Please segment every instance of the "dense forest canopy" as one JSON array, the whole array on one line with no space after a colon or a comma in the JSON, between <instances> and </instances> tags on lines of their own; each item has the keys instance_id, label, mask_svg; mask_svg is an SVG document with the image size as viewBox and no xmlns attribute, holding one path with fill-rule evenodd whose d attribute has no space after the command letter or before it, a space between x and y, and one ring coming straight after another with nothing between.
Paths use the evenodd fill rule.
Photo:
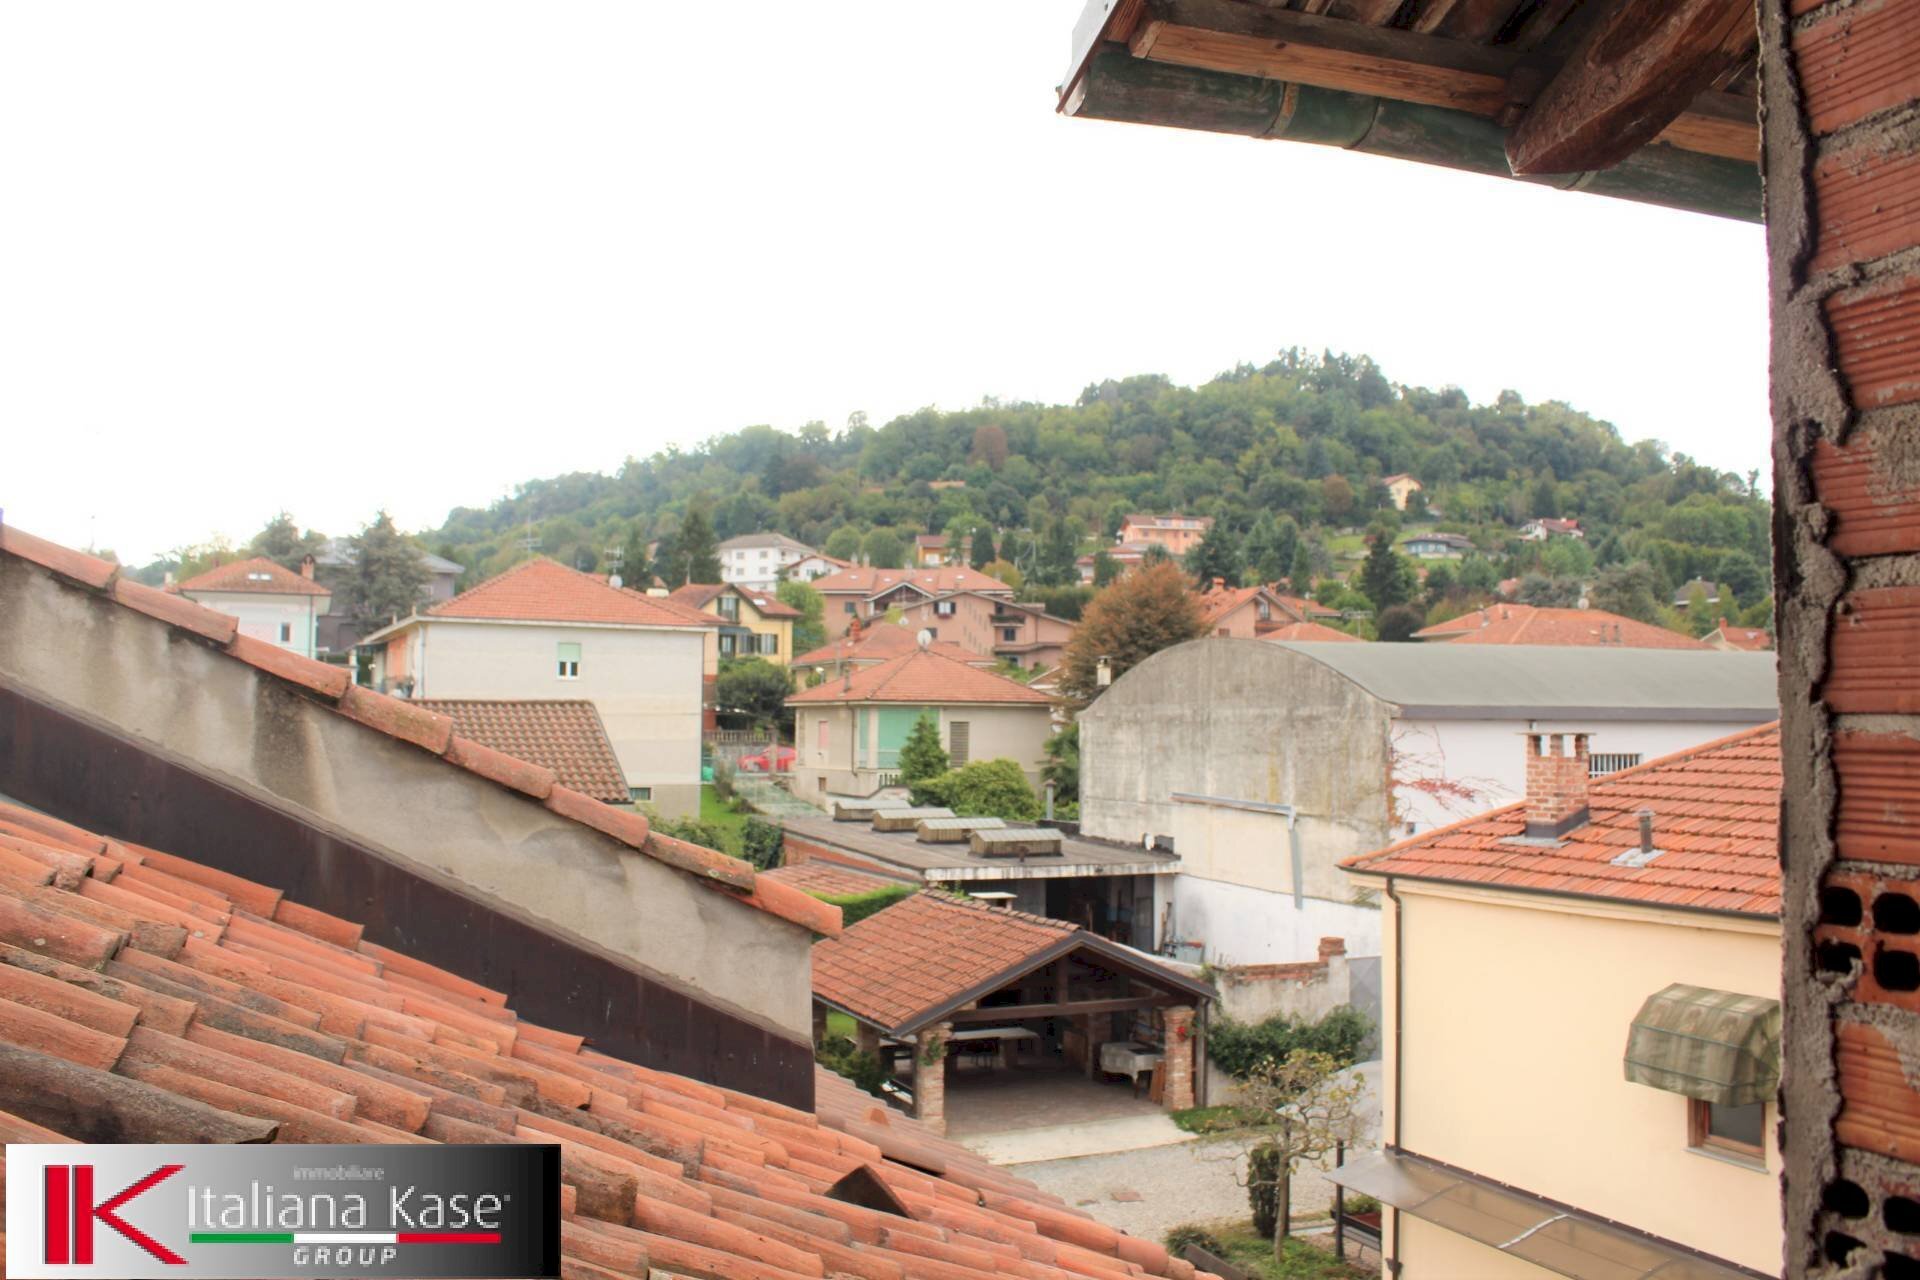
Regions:
<instances>
[{"instance_id":1,"label":"dense forest canopy","mask_svg":"<svg viewBox=\"0 0 1920 1280\"><path fill-rule=\"evenodd\" d=\"M1245 580L1346 571L1358 558L1340 539L1367 526L1389 502L1381 479L1405 471L1425 485L1409 515L1473 537L1504 574L1533 570L1558 579L1588 578L1608 566L1643 562L1654 570L1649 589L1668 593L1692 578L1765 577L1769 513L1756 476L1722 473L1650 441L1624 442L1614 427L1558 402L1528 404L1512 391L1477 406L1461 391L1394 385L1369 357L1289 351L1263 366L1243 365L1193 388L1148 374L1089 385L1072 405L988 402L959 412L926 408L874 428L858 414L838 431L813 422L793 433L758 425L626 462L615 474L577 473L530 481L490 507L454 509L441 529L420 533L422 546L467 566L465 585L508 567L534 549L585 570L613 568L613 548L631 553L657 539L664 559L688 514L700 511L716 539L773 529L817 547L910 545L914 533L992 531L999 556L1038 586L1071 573L1071 555L1110 540L1126 512L1175 510L1214 517L1222 530L1210 554ZM1578 549L1543 548L1514 541L1519 523L1540 516L1575 517L1587 533Z\"/></svg>"}]
</instances>

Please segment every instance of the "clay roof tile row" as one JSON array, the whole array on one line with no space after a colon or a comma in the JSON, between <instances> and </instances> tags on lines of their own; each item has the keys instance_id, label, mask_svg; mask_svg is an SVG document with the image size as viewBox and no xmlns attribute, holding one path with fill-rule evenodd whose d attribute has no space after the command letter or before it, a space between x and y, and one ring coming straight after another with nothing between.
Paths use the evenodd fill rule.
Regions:
<instances>
[{"instance_id":1,"label":"clay roof tile row","mask_svg":"<svg viewBox=\"0 0 1920 1280\"><path fill-rule=\"evenodd\" d=\"M788 697L788 705L829 704L847 702L892 702L925 705L952 704L1016 704L1051 705L1050 696L1006 677L940 652L917 649L870 667L854 669L844 678L834 678Z\"/></svg>"}]
</instances>

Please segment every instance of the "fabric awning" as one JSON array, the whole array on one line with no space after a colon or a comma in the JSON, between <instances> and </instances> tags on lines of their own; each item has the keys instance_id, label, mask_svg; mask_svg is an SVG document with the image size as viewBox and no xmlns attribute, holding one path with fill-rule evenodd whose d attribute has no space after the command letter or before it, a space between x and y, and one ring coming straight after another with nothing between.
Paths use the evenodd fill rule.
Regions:
<instances>
[{"instance_id":1,"label":"fabric awning","mask_svg":"<svg viewBox=\"0 0 1920 1280\"><path fill-rule=\"evenodd\" d=\"M1771 1100L1778 1086L1781 1016L1779 1000L1675 983L1648 998L1632 1022L1624 1058L1626 1080L1720 1105L1747 1105Z\"/></svg>"},{"instance_id":2,"label":"fabric awning","mask_svg":"<svg viewBox=\"0 0 1920 1280\"><path fill-rule=\"evenodd\" d=\"M1368 1155L1325 1174L1335 1183L1494 1249L1575 1280L1766 1280L1763 1273L1674 1246L1626 1227L1403 1152L1383 1152Z\"/></svg>"}]
</instances>

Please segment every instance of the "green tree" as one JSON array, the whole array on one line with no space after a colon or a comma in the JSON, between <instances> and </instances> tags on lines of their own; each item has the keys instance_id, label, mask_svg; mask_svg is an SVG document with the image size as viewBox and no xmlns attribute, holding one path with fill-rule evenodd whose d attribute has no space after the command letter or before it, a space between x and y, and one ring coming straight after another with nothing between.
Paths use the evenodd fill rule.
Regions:
<instances>
[{"instance_id":1,"label":"green tree","mask_svg":"<svg viewBox=\"0 0 1920 1280\"><path fill-rule=\"evenodd\" d=\"M790 668L755 657L724 660L720 665L714 689L716 703L721 714L750 720L757 727L768 727L790 722L790 715L785 706L785 701L792 691Z\"/></svg>"},{"instance_id":2,"label":"green tree","mask_svg":"<svg viewBox=\"0 0 1920 1280\"><path fill-rule=\"evenodd\" d=\"M904 541L889 528L878 527L867 533L861 544L861 550L868 564L876 568L899 569L905 566L907 553Z\"/></svg>"},{"instance_id":3,"label":"green tree","mask_svg":"<svg viewBox=\"0 0 1920 1280\"><path fill-rule=\"evenodd\" d=\"M649 553L649 541L643 524L636 520L629 527L622 549L619 571L624 586L643 593L651 584L654 572Z\"/></svg>"},{"instance_id":4,"label":"green tree","mask_svg":"<svg viewBox=\"0 0 1920 1280\"><path fill-rule=\"evenodd\" d=\"M249 555L267 558L287 569L298 572L306 555L318 555L326 540L322 534L312 530L301 533L289 513L283 510L275 515L262 530L250 540L247 549Z\"/></svg>"},{"instance_id":5,"label":"green tree","mask_svg":"<svg viewBox=\"0 0 1920 1280\"><path fill-rule=\"evenodd\" d=\"M1076 580L1076 563L1079 546L1079 529L1070 517L1056 514L1049 517L1044 527L1030 581L1040 585L1064 585Z\"/></svg>"},{"instance_id":6,"label":"green tree","mask_svg":"<svg viewBox=\"0 0 1920 1280\"><path fill-rule=\"evenodd\" d=\"M413 612L428 584L428 572L418 547L398 531L387 511L383 510L351 540L352 564L346 573L341 594L346 613L365 624L382 624Z\"/></svg>"},{"instance_id":7,"label":"green tree","mask_svg":"<svg viewBox=\"0 0 1920 1280\"><path fill-rule=\"evenodd\" d=\"M1216 521L1184 558L1187 571L1204 591L1216 578L1230 585L1237 585L1240 571L1240 556L1237 541L1227 530L1222 522Z\"/></svg>"},{"instance_id":8,"label":"green tree","mask_svg":"<svg viewBox=\"0 0 1920 1280\"><path fill-rule=\"evenodd\" d=\"M975 571L983 571L997 556L993 527L989 524L982 522L973 527L969 548L969 564Z\"/></svg>"},{"instance_id":9,"label":"green tree","mask_svg":"<svg viewBox=\"0 0 1920 1280\"><path fill-rule=\"evenodd\" d=\"M1409 604L1392 605L1379 613L1375 620L1378 640L1385 642L1405 642L1413 639L1413 634L1425 625L1425 617L1421 610Z\"/></svg>"},{"instance_id":10,"label":"green tree","mask_svg":"<svg viewBox=\"0 0 1920 1280\"><path fill-rule=\"evenodd\" d=\"M688 583L717 584L723 581L714 531L705 506L697 504L690 508L682 523L675 541L675 556L669 585L675 587Z\"/></svg>"},{"instance_id":11,"label":"green tree","mask_svg":"<svg viewBox=\"0 0 1920 1280\"><path fill-rule=\"evenodd\" d=\"M909 786L946 773L950 766L949 757L941 746L938 726L933 712L925 712L917 719L900 751L898 759L901 783Z\"/></svg>"},{"instance_id":12,"label":"green tree","mask_svg":"<svg viewBox=\"0 0 1920 1280\"><path fill-rule=\"evenodd\" d=\"M795 579L784 579L777 585L776 594L779 601L798 611L802 616L794 622L792 643L795 654L804 654L822 646L826 641L824 622L824 597L810 585Z\"/></svg>"},{"instance_id":13,"label":"green tree","mask_svg":"<svg viewBox=\"0 0 1920 1280\"><path fill-rule=\"evenodd\" d=\"M1119 577L1121 572L1121 564L1103 547L1095 552L1093 558L1093 584L1097 589L1106 587Z\"/></svg>"},{"instance_id":14,"label":"green tree","mask_svg":"<svg viewBox=\"0 0 1920 1280\"><path fill-rule=\"evenodd\" d=\"M1206 631L1196 598L1182 572L1170 563L1149 564L1109 585L1090 601L1066 650L1061 678L1062 691L1071 697L1088 702L1100 693L1099 669L1104 658L1114 680L1159 650L1200 637Z\"/></svg>"},{"instance_id":15,"label":"green tree","mask_svg":"<svg viewBox=\"0 0 1920 1280\"><path fill-rule=\"evenodd\" d=\"M1712 577L1725 588L1730 589L1735 601L1723 601L1730 609L1736 602L1743 607L1761 599L1768 593L1770 584L1766 572L1750 554L1735 550L1722 554L1715 564Z\"/></svg>"},{"instance_id":16,"label":"green tree","mask_svg":"<svg viewBox=\"0 0 1920 1280\"><path fill-rule=\"evenodd\" d=\"M1329 1054L1298 1049L1282 1059L1267 1059L1242 1079L1237 1108L1250 1119L1255 1140L1250 1149L1248 1174L1243 1183L1251 1193L1269 1187L1278 1211L1273 1236L1276 1262L1281 1258L1291 1231L1291 1178L1302 1164L1314 1163L1332 1154L1337 1146L1354 1142L1362 1130L1357 1106L1365 1089L1360 1077L1344 1077L1340 1063Z\"/></svg>"},{"instance_id":17,"label":"green tree","mask_svg":"<svg viewBox=\"0 0 1920 1280\"><path fill-rule=\"evenodd\" d=\"M1321 483L1321 496L1322 508L1329 520L1338 523L1343 522L1355 510L1356 498L1350 482L1343 475L1333 474L1324 477Z\"/></svg>"},{"instance_id":18,"label":"green tree","mask_svg":"<svg viewBox=\"0 0 1920 1280\"><path fill-rule=\"evenodd\" d=\"M1397 605L1406 603L1409 597L1403 559L1393 550L1392 533L1383 527L1375 530L1368 540L1369 551L1361 569L1361 588L1372 603L1377 617Z\"/></svg>"},{"instance_id":19,"label":"green tree","mask_svg":"<svg viewBox=\"0 0 1920 1280\"><path fill-rule=\"evenodd\" d=\"M858 559L861 546L861 532L851 525L842 525L831 533L822 549L824 554L835 559L852 562Z\"/></svg>"},{"instance_id":20,"label":"green tree","mask_svg":"<svg viewBox=\"0 0 1920 1280\"><path fill-rule=\"evenodd\" d=\"M1499 579L1498 571L1490 560L1480 556L1472 556L1462 562L1457 575L1458 583L1462 590L1470 594L1490 595L1497 586Z\"/></svg>"},{"instance_id":21,"label":"green tree","mask_svg":"<svg viewBox=\"0 0 1920 1280\"><path fill-rule=\"evenodd\" d=\"M1025 577L1015 565L1003 559L995 559L980 570L984 575L997 581L1017 592L1025 586Z\"/></svg>"},{"instance_id":22,"label":"green tree","mask_svg":"<svg viewBox=\"0 0 1920 1280\"><path fill-rule=\"evenodd\" d=\"M918 782L909 790L913 804L946 806L959 816L991 816L1019 822L1031 822L1042 818L1041 805L1020 765L1011 759L971 761L964 766Z\"/></svg>"},{"instance_id":23,"label":"green tree","mask_svg":"<svg viewBox=\"0 0 1920 1280\"><path fill-rule=\"evenodd\" d=\"M1053 784L1056 803L1077 805L1079 798L1080 756L1079 739L1079 726L1077 720L1051 736L1043 747L1047 758L1042 769L1043 780Z\"/></svg>"},{"instance_id":24,"label":"green tree","mask_svg":"<svg viewBox=\"0 0 1920 1280\"><path fill-rule=\"evenodd\" d=\"M1656 625L1660 625L1662 609L1658 594L1658 578L1651 565L1642 560L1630 564L1610 566L1598 572L1589 596L1591 607Z\"/></svg>"}]
</instances>

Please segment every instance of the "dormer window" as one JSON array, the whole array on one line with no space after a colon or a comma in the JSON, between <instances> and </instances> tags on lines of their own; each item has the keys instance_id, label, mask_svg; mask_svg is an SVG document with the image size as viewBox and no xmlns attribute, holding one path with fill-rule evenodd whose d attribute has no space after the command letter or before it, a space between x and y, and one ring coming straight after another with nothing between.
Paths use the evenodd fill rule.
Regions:
<instances>
[{"instance_id":1,"label":"dormer window","mask_svg":"<svg viewBox=\"0 0 1920 1280\"><path fill-rule=\"evenodd\" d=\"M262 582L270 582L272 579L270 574L262 571L250 571L245 575L249 581Z\"/></svg>"}]
</instances>

